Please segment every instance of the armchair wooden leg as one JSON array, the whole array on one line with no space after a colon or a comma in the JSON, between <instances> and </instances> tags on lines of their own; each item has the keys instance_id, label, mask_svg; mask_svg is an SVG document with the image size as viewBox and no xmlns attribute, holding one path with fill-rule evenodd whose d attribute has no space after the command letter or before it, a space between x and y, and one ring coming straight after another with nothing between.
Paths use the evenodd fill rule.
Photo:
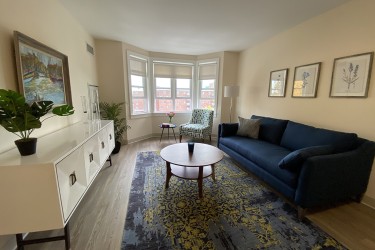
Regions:
<instances>
[{"instance_id":1,"label":"armchair wooden leg","mask_svg":"<svg viewBox=\"0 0 375 250\"><path fill-rule=\"evenodd\" d=\"M212 139L210 134L209 137L210 143L212 140L210 139Z\"/></svg>"},{"instance_id":2,"label":"armchair wooden leg","mask_svg":"<svg viewBox=\"0 0 375 250\"><path fill-rule=\"evenodd\" d=\"M182 137L182 135L180 135L179 140L180 144L181 143Z\"/></svg>"}]
</instances>

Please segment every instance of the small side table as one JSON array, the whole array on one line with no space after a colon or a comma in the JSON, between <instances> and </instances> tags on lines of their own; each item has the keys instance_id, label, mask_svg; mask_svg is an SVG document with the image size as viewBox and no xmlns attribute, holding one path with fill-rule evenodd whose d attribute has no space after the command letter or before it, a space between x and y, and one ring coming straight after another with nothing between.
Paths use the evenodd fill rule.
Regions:
<instances>
[{"instance_id":1,"label":"small side table","mask_svg":"<svg viewBox=\"0 0 375 250\"><path fill-rule=\"evenodd\" d=\"M176 125L174 124L169 123L167 124L160 124L159 127L162 128L162 134L161 132L160 143L163 136L164 129L167 128L168 130L168 140L169 138L169 129L172 129L175 140L177 142L176 136L175 135L174 128L176 128Z\"/></svg>"}]
</instances>

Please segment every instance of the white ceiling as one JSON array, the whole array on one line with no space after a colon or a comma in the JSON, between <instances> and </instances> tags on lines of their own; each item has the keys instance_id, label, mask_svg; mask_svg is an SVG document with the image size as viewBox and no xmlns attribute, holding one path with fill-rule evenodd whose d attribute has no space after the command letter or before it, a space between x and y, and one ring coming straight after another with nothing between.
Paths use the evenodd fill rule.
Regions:
<instances>
[{"instance_id":1,"label":"white ceiling","mask_svg":"<svg viewBox=\"0 0 375 250\"><path fill-rule=\"evenodd\" d=\"M126 42L149 51L196 55L222 51L241 51L315 16L319 15L350 0L59 0L68 10L83 26L86 30L96 38L106 39Z\"/></svg>"}]
</instances>

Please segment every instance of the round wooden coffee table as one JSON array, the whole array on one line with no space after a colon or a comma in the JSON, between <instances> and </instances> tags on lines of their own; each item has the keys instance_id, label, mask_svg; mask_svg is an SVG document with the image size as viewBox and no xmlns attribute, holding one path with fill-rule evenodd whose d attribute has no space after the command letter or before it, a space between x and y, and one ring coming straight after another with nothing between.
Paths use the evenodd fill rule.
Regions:
<instances>
[{"instance_id":1,"label":"round wooden coffee table","mask_svg":"<svg viewBox=\"0 0 375 250\"><path fill-rule=\"evenodd\" d=\"M162 149L160 153L161 157L166 161L166 166L167 170L166 181L165 187L168 188L170 179L172 175L181 178L191 180L197 180L199 189L199 198L203 197L203 179L211 176L215 182L215 173L214 164L222 160L224 154L221 150L213 146L201 143L195 143L193 153L189 153L187 143L180 143L168 146Z\"/></svg>"}]
</instances>

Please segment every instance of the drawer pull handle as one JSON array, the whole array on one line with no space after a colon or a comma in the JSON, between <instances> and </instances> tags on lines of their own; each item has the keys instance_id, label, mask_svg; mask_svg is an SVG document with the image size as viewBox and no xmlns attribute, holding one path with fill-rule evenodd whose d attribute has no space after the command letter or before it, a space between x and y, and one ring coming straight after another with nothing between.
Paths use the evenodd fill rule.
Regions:
<instances>
[{"instance_id":1,"label":"drawer pull handle","mask_svg":"<svg viewBox=\"0 0 375 250\"><path fill-rule=\"evenodd\" d=\"M73 174L70 174L69 178L70 177L71 186L73 186L77 180L75 172L71 173Z\"/></svg>"},{"instance_id":2,"label":"drawer pull handle","mask_svg":"<svg viewBox=\"0 0 375 250\"><path fill-rule=\"evenodd\" d=\"M112 134L109 134L109 139L112 140Z\"/></svg>"},{"instance_id":3,"label":"drawer pull handle","mask_svg":"<svg viewBox=\"0 0 375 250\"><path fill-rule=\"evenodd\" d=\"M93 158L93 153L90 153L89 155L89 159L90 163L93 161L94 157Z\"/></svg>"},{"instance_id":4,"label":"drawer pull handle","mask_svg":"<svg viewBox=\"0 0 375 250\"><path fill-rule=\"evenodd\" d=\"M105 143L103 142L101 142L102 148L103 150L105 147Z\"/></svg>"}]
</instances>

